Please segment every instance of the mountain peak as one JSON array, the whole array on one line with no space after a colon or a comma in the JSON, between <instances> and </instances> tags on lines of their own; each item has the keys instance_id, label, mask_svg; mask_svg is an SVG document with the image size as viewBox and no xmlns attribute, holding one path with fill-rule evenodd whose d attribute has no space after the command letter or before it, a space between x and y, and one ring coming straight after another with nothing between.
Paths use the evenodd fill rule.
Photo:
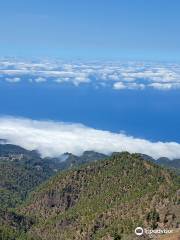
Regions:
<instances>
[{"instance_id":1,"label":"mountain peak","mask_svg":"<svg viewBox=\"0 0 180 240\"><path fill-rule=\"evenodd\" d=\"M123 152L101 161L93 162L80 168L75 169L61 173L53 178L35 192L32 193L30 199L21 211L21 214L25 214L31 216L36 216L37 222L39 218L44 221L44 225L33 228L33 236L41 232L42 239L48 239L48 235L55 239L59 236L59 239L66 239L66 236L71 236L70 239L75 239L78 235L80 239L108 239L108 234L121 237L125 234L132 234L135 228L140 224L144 227L156 228L161 227L170 228L176 227L180 217L177 213L180 209L180 205L178 205L177 192L179 188L179 181L177 177L168 171L148 161L143 160L138 154L131 154Z\"/></svg>"}]
</instances>

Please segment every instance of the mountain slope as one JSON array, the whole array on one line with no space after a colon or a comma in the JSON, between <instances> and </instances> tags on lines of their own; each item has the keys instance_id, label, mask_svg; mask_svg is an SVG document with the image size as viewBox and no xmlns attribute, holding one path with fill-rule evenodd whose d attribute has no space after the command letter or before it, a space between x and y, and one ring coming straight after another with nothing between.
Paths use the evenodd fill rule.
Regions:
<instances>
[{"instance_id":1,"label":"mountain slope","mask_svg":"<svg viewBox=\"0 0 180 240\"><path fill-rule=\"evenodd\" d=\"M41 158L37 151L29 151L19 146L14 145L10 144L0 144L0 208L14 207L19 204L27 197L28 193L36 188L36 187L61 170L71 168L90 161L97 160L101 158L105 158L106 156L102 154L91 151L87 151L82 154L82 156L76 156L72 154L66 154L63 156L67 158L65 162L62 157L58 158Z\"/></svg>"},{"instance_id":2,"label":"mountain slope","mask_svg":"<svg viewBox=\"0 0 180 240\"><path fill-rule=\"evenodd\" d=\"M0 156L4 156L12 154L16 155L19 154L19 155L22 154L28 156L38 156L39 158L39 154L35 151L29 151L19 146L11 144L1 144L0 142Z\"/></svg>"},{"instance_id":3,"label":"mountain slope","mask_svg":"<svg viewBox=\"0 0 180 240\"><path fill-rule=\"evenodd\" d=\"M170 168L178 170L179 169L180 171L180 159L175 159L171 160L167 158L163 157L162 157L158 159L157 160L157 164Z\"/></svg>"},{"instance_id":4,"label":"mountain slope","mask_svg":"<svg viewBox=\"0 0 180 240\"><path fill-rule=\"evenodd\" d=\"M9 144L0 144L0 208L14 207L22 202L30 191L54 174L53 170L44 162L42 160L39 154L35 151L29 151L18 146Z\"/></svg>"},{"instance_id":5,"label":"mountain slope","mask_svg":"<svg viewBox=\"0 0 180 240\"><path fill-rule=\"evenodd\" d=\"M174 171L178 174L180 175L180 159L174 159L170 160L169 158L165 157L158 158L157 160L156 160L149 156L144 154L140 154L144 160L147 160L155 163L163 167L170 169Z\"/></svg>"},{"instance_id":6,"label":"mountain slope","mask_svg":"<svg viewBox=\"0 0 180 240\"><path fill-rule=\"evenodd\" d=\"M107 157L108 157L107 155L93 151L84 151L82 155L78 156L75 155L71 153L65 153L59 158L49 159L54 162L58 165L58 168L62 170L67 169L68 169L79 166L80 165L88 163L94 161L105 159Z\"/></svg>"},{"instance_id":7,"label":"mountain slope","mask_svg":"<svg viewBox=\"0 0 180 240\"><path fill-rule=\"evenodd\" d=\"M154 228L160 227L175 228L179 226L180 218L180 185L179 178L172 173L148 161L144 161L140 155L136 154L120 153L122 154L115 154L110 158L106 160L96 162L78 169L64 172L56 176L40 187L37 192L32 192L30 200L18 211L25 216L33 217L36 222L28 232L28 236L38 239L70 240L73 239L82 240L99 239L120 239L124 236L129 237L136 238L132 234L136 226L140 226Z\"/></svg>"}]
</instances>

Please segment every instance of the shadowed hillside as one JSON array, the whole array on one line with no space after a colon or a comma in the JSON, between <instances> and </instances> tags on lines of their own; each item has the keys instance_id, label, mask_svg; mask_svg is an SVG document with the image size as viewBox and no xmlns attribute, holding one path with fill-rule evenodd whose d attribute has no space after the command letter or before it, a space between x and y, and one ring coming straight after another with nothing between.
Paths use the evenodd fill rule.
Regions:
<instances>
[{"instance_id":1,"label":"shadowed hillside","mask_svg":"<svg viewBox=\"0 0 180 240\"><path fill-rule=\"evenodd\" d=\"M98 160L106 157L105 155L91 151L86 151L80 156L76 156L72 154L67 153L62 156L58 158L41 158L38 152L34 151L29 151L19 146L14 145L10 144L0 144L0 203L0 208L14 207L21 203L27 196L29 192L33 190L42 183L48 179L52 176L57 174L57 172L64 169L68 169L94 160Z\"/></svg>"}]
</instances>

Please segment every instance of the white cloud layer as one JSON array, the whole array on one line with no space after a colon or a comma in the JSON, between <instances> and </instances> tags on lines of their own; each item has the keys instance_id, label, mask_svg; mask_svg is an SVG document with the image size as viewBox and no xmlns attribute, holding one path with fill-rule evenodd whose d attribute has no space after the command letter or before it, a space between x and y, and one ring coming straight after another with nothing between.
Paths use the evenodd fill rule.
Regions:
<instances>
[{"instance_id":1,"label":"white cloud layer","mask_svg":"<svg viewBox=\"0 0 180 240\"><path fill-rule=\"evenodd\" d=\"M10 83L16 83L21 81L22 80L18 77L13 77L9 78L5 78L6 81Z\"/></svg>"},{"instance_id":2,"label":"white cloud layer","mask_svg":"<svg viewBox=\"0 0 180 240\"><path fill-rule=\"evenodd\" d=\"M161 157L163 156L171 158L180 158L180 144L173 142L151 142L147 140L131 137L133 136L128 136L122 133L114 133L107 131L97 130L80 124L76 124L48 121L39 121L28 119L8 117L0 117L0 139L7 139L10 143L19 145L30 150L36 149L44 156L58 156L66 152L70 152L79 155L86 150L92 150L107 154L113 152L128 151L131 153L142 153L147 154L155 158Z\"/></svg>"},{"instance_id":3,"label":"white cloud layer","mask_svg":"<svg viewBox=\"0 0 180 240\"><path fill-rule=\"evenodd\" d=\"M0 81L6 81L10 83L17 83L21 82L21 79L25 79L30 83L40 83L49 82L59 84L66 83L75 85L73 86L78 86L82 84L91 84L97 88L100 87L110 87L116 90L122 90L126 89L135 90L142 90L147 88L161 90L165 90L180 89L180 63L139 62L102 62L98 61L94 62L90 62L72 61L66 62L58 60L45 60L31 61L16 59L0 59Z\"/></svg>"}]
</instances>

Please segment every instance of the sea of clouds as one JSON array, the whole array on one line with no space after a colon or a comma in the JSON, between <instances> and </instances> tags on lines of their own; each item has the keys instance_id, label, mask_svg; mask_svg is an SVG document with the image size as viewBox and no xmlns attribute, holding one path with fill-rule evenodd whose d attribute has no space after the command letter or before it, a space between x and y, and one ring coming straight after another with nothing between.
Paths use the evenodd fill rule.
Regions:
<instances>
[{"instance_id":1,"label":"sea of clouds","mask_svg":"<svg viewBox=\"0 0 180 240\"><path fill-rule=\"evenodd\" d=\"M85 150L92 150L103 153L108 154L115 152L127 151L131 153L142 153L157 158L164 156L172 159L175 158L180 158L180 144L175 142L152 142L144 139L136 138L132 136L129 136L123 133L115 133L91 128L81 124L69 123L50 121L39 121L30 119L22 118L8 117L0 117L0 139L7 139L9 143L19 145L29 150L38 150L43 157L54 157L59 156L65 152L69 152L80 156Z\"/></svg>"},{"instance_id":2,"label":"sea of clouds","mask_svg":"<svg viewBox=\"0 0 180 240\"><path fill-rule=\"evenodd\" d=\"M132 90L137 89L141 90L146 89L170 90L175 89L180 89L180 63L151 62L137 62L133 61L125 62L119 62L115 61L111 62L103 61L71 61L51 60L47 59L43 60L36 60L32 61L9 58L2 58L0 61L0 82L5 81L9 83L14 83L19 84L25 79L30 83L45 84L43 83L49 82L58 84L67 83L72 84L75 86L79 86L83 84L90 84L96 87L110 87L115 90L121 90L128 89Z\"/></svg>"}]
</instances>

